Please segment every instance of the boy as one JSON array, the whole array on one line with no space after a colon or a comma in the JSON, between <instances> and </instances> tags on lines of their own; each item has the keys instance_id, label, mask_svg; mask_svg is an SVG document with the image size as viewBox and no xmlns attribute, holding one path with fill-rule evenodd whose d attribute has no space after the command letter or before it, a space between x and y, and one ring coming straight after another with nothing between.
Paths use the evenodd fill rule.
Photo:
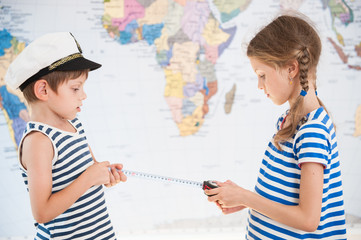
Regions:
<instances>
[{"instance_id":1,"label":"boy","mask_svg":"<svg viewBox=\"0 0 361 240\"><path fill-rule=\"evenodd\" d=\"M29 192L32 211L36 224L37 233L35 239L115 239L114 231L107 211L102 184L109 186L127 179L121 171L123 165L119 164L111 165L107 162L96 162L89 146L81 123L76 117L86 96L83 87L89 72L102 66L101 65L84 58L80 46L70 32L61 32L44 35L27 46L11 64L5 78L8 85L14 89L20 88L30 107L30 118L19 146L19 160L23 178Z\"/></svg>"}]
</instances>

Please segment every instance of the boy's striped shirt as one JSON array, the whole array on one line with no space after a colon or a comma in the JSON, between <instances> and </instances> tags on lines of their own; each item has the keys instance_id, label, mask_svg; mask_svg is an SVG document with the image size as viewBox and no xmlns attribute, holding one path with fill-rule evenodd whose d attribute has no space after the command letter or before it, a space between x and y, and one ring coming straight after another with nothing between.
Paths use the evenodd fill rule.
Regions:
<instances>
[{"instance_id":1,"label":"boy's striped shirt","mask_svg":"<svg viewBox=\"0 0 361 240\"><path fill-rule=\"evenodd\" d=\"M44 224L35 223L37 230L35 239L115 239L115 234L107 210L105 202L103 186L94 186L89 189L66 211L52 220ZM82 125L77 118L69 122L76 128L76 133L66 132L45 124L36 122L28 122L23 138L31 132L36 131L40 132L49 137L53 145L54 151L54 158L52 161L52 181L53 179L52 193L55 193L65 188L77 178L90 166L94 163ZM27 172L21 165L22 175L25 183L28 188L28 179Z\"/></svg>"}]
</instances>

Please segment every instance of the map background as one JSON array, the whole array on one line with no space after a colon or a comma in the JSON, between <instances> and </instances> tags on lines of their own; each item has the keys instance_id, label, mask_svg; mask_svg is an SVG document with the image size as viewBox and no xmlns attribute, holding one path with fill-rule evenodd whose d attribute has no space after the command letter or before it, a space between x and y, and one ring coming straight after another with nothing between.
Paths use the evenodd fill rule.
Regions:
<instances>
[{"instance_id":1,"label":"map background","mask_svg":"<svg viewBox=\"0 0 361 240\"><path fill-rule=\"evenodd\" d=\"M155 58L155 47L143 41L127 45L121 45L109 38L101 23L101 17L103 13L103 1L65 1L60 2L0 1L0 5L12 6L11 16L1 16L1 23L12 19L11 34L21 41L28 42L49 31L71 31L82 47L86 57L104 63L102 68L90 74L86 86L88 98L79 117L83 121L90 144L98 161L122 162L127 169L199 181L210 179L224 180L231 179L246 188L253 189L265 147L274 131L274 124L279 116L288 106L275 107L256 87L256 78L240 44L247 41L258 28L270 20L280 8L280 1L253 1L246 10L226 25L237 24L237 32L231 44L216 63L216 73L218 80L218 92L209 102L210 110L200 131L192 136L180 137L164 98L165 77ZM201 190L188 187L149 181L141 179L129 178L127 184L120 184L106 191L107 200L112 220L118 233L124 233L132 235L168 232L179 233L197 233L222 232L230 229L235 232L242 231L245 225L245 212L223 217L216 207L208 203ZM361 137L354 137L356 108L361 104L361 90L360 71L351 70L342 62L326 37L335 38L328 9L322 10L321 1L304 1L299 9L317 23L324 47L318 74L318 93L330 111L337 127L344 185L346 213L361 218L361 194L358 190L361 180L358 170L361 166ZM32 218L26 190L17 167L16 152L8 134L7 126L0 110L0 208L0 236L27 236L33 233ZM355 22L346 27L339 25L338 30L346 37L346 43L360 41L361 3L347 1L354 10ZM234 83L238 86L231 114L224 114L225 93L231 89ZM351 53L353 45L344 48ZM360 64L360 59L353 58L354 63Z\"/></svg>"}]
</instances>

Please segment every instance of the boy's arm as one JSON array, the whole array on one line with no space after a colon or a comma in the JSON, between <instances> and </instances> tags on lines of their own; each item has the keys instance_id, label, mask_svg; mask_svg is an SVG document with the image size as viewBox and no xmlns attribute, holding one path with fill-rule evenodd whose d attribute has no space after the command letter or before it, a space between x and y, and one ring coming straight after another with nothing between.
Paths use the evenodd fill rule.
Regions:
<instances>
[{"instance_id":1,"label":"boy's arm","mask_svg":"<svg viewBox=\"0 0 361 240\"><path fill-rule=\"evenodd\" d=\"M90 167L68 186L59 192L52 194L52 160L54 156L54 150L51 142L46 136L39 132L35 132L28 135L24 140L22 147L22 164L27 169L28 177L28 183L29 193L33 216L38 223L48 222L67 210L73 203L93 185L98 185L105 184L109 182L108 168L109 164L108 162L96 163Z\"/></svg>"}]
</instances>

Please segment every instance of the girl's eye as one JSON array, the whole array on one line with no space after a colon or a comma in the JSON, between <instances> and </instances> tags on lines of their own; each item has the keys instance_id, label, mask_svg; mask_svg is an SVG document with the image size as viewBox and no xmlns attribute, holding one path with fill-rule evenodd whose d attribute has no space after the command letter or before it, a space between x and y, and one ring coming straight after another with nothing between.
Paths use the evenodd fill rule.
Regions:
<instances>
[{"instance_id":1,"label":"girl's eye","mask_svg":"<svg viewBox=\"0 0 361 240\"><path fill-rule=\"evenodd\" d=\"M260 80L261 79L264 79L265 77L265 75L259 75Z\"/></svg>"},{"instance_id":2,"label":"girl's eye","mask_svg":"<svg viewBox=\"0 0 361 240\"><path fill-rule=\"evenodd\" d=\"M80 90L78 89L80 88L73 88L73 89L75 92Z\"/></svg>"}]
</instances>

